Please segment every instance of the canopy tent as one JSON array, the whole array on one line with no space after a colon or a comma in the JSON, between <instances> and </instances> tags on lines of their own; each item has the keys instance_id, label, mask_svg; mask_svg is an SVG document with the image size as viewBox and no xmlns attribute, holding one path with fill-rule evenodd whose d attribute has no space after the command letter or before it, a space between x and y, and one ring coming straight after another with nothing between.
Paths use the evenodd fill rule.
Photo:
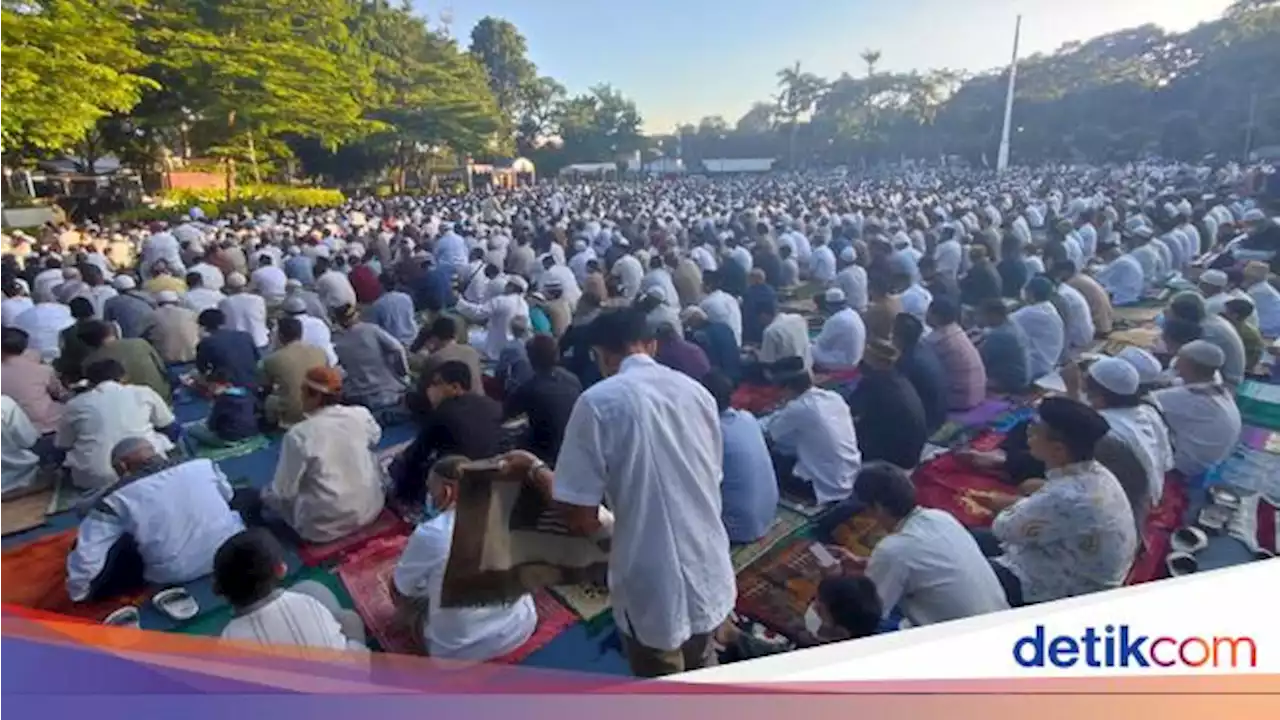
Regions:
<instances>
[{"instance_id":1,"label":"canopy tent","mask_svg":"<svg viewBox=\"0 0 1280 720\"><path fill-rule=\"evenodd\" d=\"M616 163L610 162L600 162L598 163L578 163L569 165L561 169L559 174L562 176L569 175L607 175L611 173L616 175L618 171Z\"/></svg>"}]
</instances>

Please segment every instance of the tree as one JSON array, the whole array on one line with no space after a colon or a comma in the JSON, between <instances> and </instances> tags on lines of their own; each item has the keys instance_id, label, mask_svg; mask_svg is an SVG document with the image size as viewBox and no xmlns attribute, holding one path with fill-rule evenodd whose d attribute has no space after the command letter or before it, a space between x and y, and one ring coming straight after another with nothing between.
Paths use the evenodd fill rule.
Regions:
<instances>
[{"instance_id":1,"label":"tree","mask_svg":"<svg viewBox=\"0 0 1280 720\"><path fill-rule=\"evenodd\" d=\"M562 141L562 159L567 163L587 161L595 162L608 160L643 148L644 140L640 133L642 118L634 103L609 85L600 85L592 88L589 93L572 97L565 102L559 115L557 133Z\"/></svg>"},{"instance_id":2,"label":"tree","mask_svg":"<svg viewBox=\"0 0 1280 720\"><path fill-rule=\"evenodd\" d=\"M757 102L738 120L735 127L737 132L747 134L758 134L770 132L773 128L776 106L768 103Z\"/></svg>"},{"instance_id":3,"label":"tree","mask_svg":"<svg viewBox=\"0 0 1280 720\"><path fill-rule=\"evenodd\" d=\"M540 77L522 87L520 102L520 113L516 138L517 151L522 155L526 155L536 148L552 133L557 115L561 110L567 98L567 92L563 85L550 77Z\"/></svg>"},{"instance_id":4,"label":"tree","mask_svg":"<svg viewBox=\"0 0 1280 720\"><path fill-rule=\"evenodd\" d=\"M697 128L697 132L703 134L719 136L728 132L728 123L723 116L704 116L700 121Z\"/></svg>"},{"instance_id":5,"label":"tree","mask_svg":"<svg viewBox=\"0 0 1280 720\"><path fill-rule=\"evenodd\" d=\"M98 121L114 113L126 113L138 103L144 91L157 87L155 83L137 72L148 60L137 48L131 18L137 4L129 0L4 0L0 27L3 37L0 65L3 111L3 147L6 152L29 150L60 151L81 142Z\"/></svg>"},{"instance_id":6,"label":"tree","mask_svg":"<svg viewBox=\"0 0 1280 720\"><path fill-rule=\"evenodd\" d=\"M860 58L864 61L867 67L867 78L875 74L876 66L882 55L880 50L866 49L860 54Z\"/></svg>"},{"instance_id":7,"label":"tree","mask_svg":"<svg viewBox=\"0 0 1280 720\"><path fill-rule=\"evenodd\" d=\"M519 111L523 90L537 81L536 68L527 58L527 44L525 38L511 22L499 18L485 17L477 23L471 34L470 52L481 64L487 72L490 87L496 99L499 108L505 116L512 117Z\"/></svg>"}]
</instances>

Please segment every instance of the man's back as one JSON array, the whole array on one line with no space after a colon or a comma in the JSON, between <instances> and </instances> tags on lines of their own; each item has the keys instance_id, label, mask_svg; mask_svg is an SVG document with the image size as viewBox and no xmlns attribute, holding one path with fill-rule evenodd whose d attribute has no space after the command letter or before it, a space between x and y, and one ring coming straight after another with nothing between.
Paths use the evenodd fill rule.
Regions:
<instances>
[{"instance_id":1,"label":"man's back","mask_svg":"<svg viewBox=\"0 0 1280 720\"><path fill-rule=\"evenodd\" d=\"M154 348L147 341L136 338L127 338L115 341L93 351L85 358L82 368L87 368L100 360L113 359L120 363L130 384L148 386L167 402L172 399L172 391L163 361Z\"/></svg>"},{"instance_id":2,"label":"man's back","mask_svg":"<svg viewBox=\"0 0 1280 720\"><path fill-rule=\"evenodd\" d=\"M258 351L251 334L238 330L220 328L207 335L197 346L196 357L197 368L206 375L218 370L224 371L231 383L244 387L250 387L255 383L256 367L258 356Z\"/></svg>"},{"instance_id":3,"label":"man's back","mask_svg":"<svg viewBox=\"0 0 1280 720\"><path fill-rule=\"evenodd\" d=\"M736 543L748 543L757 540L767 532L777 514L778 490L777 480L762 429L757 419L749 413L730 408L721 415L721 425L723 437L724 471L722 516L730 541Z\"/></svg>"},{"instance_id":4,"label":"man's back","mask_svg":"<svg viewBox=\"0 0 1280 720\"><path fill-rule=\"evenodd\" d=\"M306 372L315 367L325 367L327 363L325 353L319 348L297 341L288 344L272 353L263 362L262 372L265 388L271 389L273 395L280 398L279 418L282 422L290 424L301 421L304 416L301 399L301 392Z\"/></svg>"},{"instance_id":5,"label":"man's back","mask_svg":"<svg viewBox=\"0 0 1280 720\"><path fill-rule=\"evenodd\" d=\"M646 647L674 649L694 634L712 632L732 610L736 590L725 531L721 518L722 440L716 403L704 388L683 374L661 366L645 355L632 355L623 361L617 375L597 383L583 393L573 411L557 463L554 496L558 501L581 506L596 506L606 497L616 517L610 573L613 606L621 627Z\"/></svg>"},{"instance_id":6,"label":"man's back","mask_svg":"<svg viewBox=\"0 0 1280 720\"><path fill-rule=\"evenodd\" d=\"M187 363L194 360L199 337L199 327L196 313L189 309L173 305L166 305L156 310L156 325L150 339L163 359L168 363Z\"/></svg>"},{"instance_id":7,"label":"man's back","mask_svg":"<svg viewBox=\"0 0 1280 720\"><path fill-rule=\"evenodd\" d=\"M548 372L536 374L517 389L506 401L506 414L510 416L524 414L528 417L529 433L527 448L545 462L555 462L563 440L564 432L573 408L582 390L581 383L577 377L563 368L557 367Z\"/></svg>"}]
</instances>

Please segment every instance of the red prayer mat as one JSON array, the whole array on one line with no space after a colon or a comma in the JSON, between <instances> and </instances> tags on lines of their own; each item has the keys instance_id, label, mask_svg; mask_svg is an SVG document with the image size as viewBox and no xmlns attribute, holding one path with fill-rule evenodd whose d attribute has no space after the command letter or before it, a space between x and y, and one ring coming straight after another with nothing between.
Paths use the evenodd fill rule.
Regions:
<instances>
[{"instance_id":1,"label":"red prayer mat","mask_svg":"<svg viewBox=\"0 0 1280 720\"><path fill-rule=\"evenodd\" d=\"M1181 524L1189 503L1189 499L1180 475L1171 473L1166 476L1160 504L1151 510L1146 519L1141 536L1142 546L1126 580L1126 586L1163 578L1167 575L1165 560L1171 549L1171 538L1173 533Z\"/></svg>"},{"instance_id":2,"label":"red prayer mat","mask_svg":"<svg viewBox=\"0 0 1280 720\"><path fill-rule=\"evenodd\" d=\"M390 510L385 508L372 523L345 537L324 544L300 543L298 553L305 565L314 567L350 555L374 540L396 535L406 535L411 529L410 525Z\"/></svg>"},{"instance_id":3,"label":"red prayer mat","mask_svg":"<svg viewBox=\"0 0 1280 720\"><path fill-rule=\"evenodd\" d=\"M77 529L68 529L3 552L0 570L3 586L0 594L4 603L99 622L112 612L125 605L140 605L151 593L150 589L142 589L130 595L96 602L76 603L71 600L66 589L66 559L76 540Z\"/></svg>"},{"instance_id":4,"label":"red prayer mat","mask_svg":"<svg viewBox=\"0 0 1280 720\"><path fill-rule=\"evenodd\" d=\"M808 538L799 538L779 545L738 575L737 612L761 623L801 645L811 645L819 642L805 630L804 615L817 593L817 587L823 577L823 570L809 548L815 541Z\"/></svg>"},{"instance_id":5,"label":"red prayer mat","mask_svg":"<svg viewBox=\"0 0 1280 720\"><path fill-rule=\"evenodd\" d=\"M977 496L988 493L996 493L1006 496L1015 496L1017 490L994 475L970 466L953 453L946 453L922 465L914 472L913 479L917 492L917 501L920 505L948 511L967 527L988 527L994 519L995 514L977 501ZM970 446L973 450L985 451L995 449L1004 438L998 433L986 433L974 439Z\"/></svg>"},{"instance_id":6,"label":"red prayer mat","mask_svg":"<svg viewBox=\"0 0 1280 720\"><path fill-rule=\"evenodd\" d=\"M407 541L407 537L385 537L369 543L358 552L347 557L336 569L353 600L355 608L369 632L378 642L385 653L417 654L420 643L414 635L420 628L404 626L396 622L396 611L390 589L395 568ZM518 664L543 647L578 620L577 616L543 589L533 594L539 620L535 631L525 643L508 654L489 661L495 663Z\"/></svg>"}]
</instances>

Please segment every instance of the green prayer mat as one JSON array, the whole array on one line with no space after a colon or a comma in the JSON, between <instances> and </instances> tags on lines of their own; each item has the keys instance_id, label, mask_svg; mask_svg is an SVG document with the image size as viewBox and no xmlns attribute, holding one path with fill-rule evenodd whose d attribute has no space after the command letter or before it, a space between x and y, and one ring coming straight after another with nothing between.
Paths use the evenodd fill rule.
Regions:
<instances>
[{"instance_id":1,"label":"green prayer mat","mask_svg":"<svg viewBox=\"0 0 1280 720\"><path fill-rule=\"evenodd\" d=\"M75 508L92 494L81 490L73 485L68 477L63 476L54 484L54 491L45 515L54 515L69 511Z\"/></svg>"},{"instance_id":2,"label":"green prayer mat","mask_svg":"<svg viewBox=\"0 0 1280 720\"><path fill-rule=\"evenodd\" d=\"M265 448L269 446L272 439L262 433L241 441L223 446L209 446L196 442L196 456L216 462L244 456Z\"/></svg>"},{"instance_id":3,"label":"green prayer mat","mask_svg":"<svg viewBox=\"0 0 1280 720\"><path fill-rule=\"evenodd\" d=\"M298 572L286 579L285 589L306 580L318 582L332 591L343 609L354 611L354 602L339 577L329 569L305 567ZM233 617L233 609L229 606L224 606L215 611L204 613L174 629L174 632L191 635L217 637Z\"/></svg>"}]
</instances>

